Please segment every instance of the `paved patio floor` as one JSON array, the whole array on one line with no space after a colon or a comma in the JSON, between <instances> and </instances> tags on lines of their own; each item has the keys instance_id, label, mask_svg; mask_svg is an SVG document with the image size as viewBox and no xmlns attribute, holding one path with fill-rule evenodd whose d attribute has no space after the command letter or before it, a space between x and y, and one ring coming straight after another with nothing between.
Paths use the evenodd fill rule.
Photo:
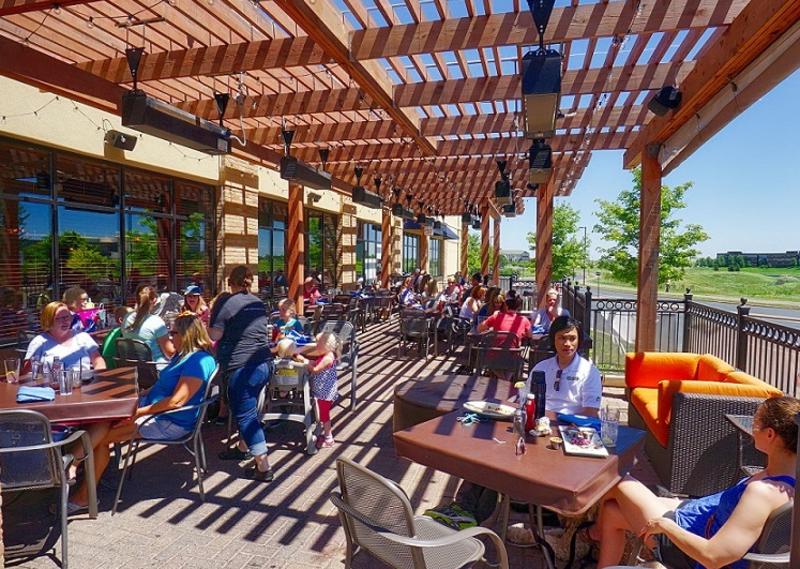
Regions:
<instances>
[{"instance_id":1,"label":"paved patio floor","mask_svg":"<svg viewBox=\"0 0 800 569\"><path fill-rule=\"evenodd\" d=\"M319 568L344 566L345 539L335 509L326 498L336 486L334 463L337 457L346 456L398 482L406 490L417 513L451 499L460 480L396 457L391 436L393 386L400 381L440 373L451 373L458 367L453 357L441 356L425 360L413 354L398 356L392 335L397 320L387 324L373 325L360 338L359 406L353 415L342 406L334 411L334 432L339 444L310 458L301 452L299 427L281 426L268 433L271 461L277 478L269 485L242 478L239 464L217 460L227 429L213 425L204 430L210 471L206 481L206 501L201 503L187 454L180 449L155 447L139 457L132 480L127 483L118 515L112 517L110 512L117 472L108 472L99 491L101 512L97 521L78 516L69 523L71 569L154 568L228 569L255 568ZM508 547L512 567L538 568L543 565L538 550ZM23 568L56 568L55 560L44 557L24 563ZM355 567L378 568L383 565L365 554L356 555ZM606 396L609 403L623 406L619 390ZM644 466L643 476L652 479L652 473Z\"/></svg>"}]
</instances>

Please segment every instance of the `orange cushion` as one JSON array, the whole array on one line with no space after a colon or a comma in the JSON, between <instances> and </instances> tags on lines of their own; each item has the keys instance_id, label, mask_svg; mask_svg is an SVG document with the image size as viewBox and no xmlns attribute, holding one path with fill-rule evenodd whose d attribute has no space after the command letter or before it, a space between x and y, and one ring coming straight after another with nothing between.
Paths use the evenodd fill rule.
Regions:
<instances>
[{"instance_id":1,"label":"orange cushion","mask_svg":"<svg viewBox=\"0 0 800 569\"><path fill-rule=\"evenodd\" d=\"M705 381L725 381L728 373L734 371L734 368L725 361L710 354L705 354L699 357L696 374L693 376L681 376L679 377L694 377L694 379ZM671 376L665 374L661 377L671 377L678 378L679 376Z\"/></svg>"},{"instance_id":2,"label":"orange cushion","mask_svg":"<svg viewBox=\"0 0 800 569\"><path fill-rule=\"evenodd\" d=\"M755 386L763 389L772 394L769 396L780 396L784 393L779 389L747 373L739 371L732 371L727 374L725 382L729 384L737 384Z\"/></svg>"},{"instance_id":3,"label":"orange cushion","mask_svg":"<svg viewBox=\"0 0 800 569\"><path fill-rule=\"evenodd\" d=\"M696 377L697 366L700 355L694 354L659 352L626 353L625 374L626 386L630 389L637 387L643 387L658 388L658 382L666 378L692 378Z\"/></svg>"},{"instance_id":4,"label":"orange cushion","mask_svg":"<svg viewBox=\"0 0 800 569\"><path fill-rule=\"evenodd\" d=\"M659 421L658 414L658 390L647 388L636 388L631 391L630 398L630 402L639 413L643 419L648 429L662 446L666 447L668 439L668 426Z\"/></svg>"}]
</instances>

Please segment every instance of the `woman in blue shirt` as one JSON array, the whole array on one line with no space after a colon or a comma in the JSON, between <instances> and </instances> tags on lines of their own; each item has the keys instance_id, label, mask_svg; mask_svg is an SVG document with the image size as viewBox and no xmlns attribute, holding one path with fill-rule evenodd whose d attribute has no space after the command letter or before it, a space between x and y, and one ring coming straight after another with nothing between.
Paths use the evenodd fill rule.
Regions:
<instances>
[{"instance_id":1,"label":"woman in blue shirt","mask_svg":"<svg viewBox=\"0 0 800 569\"><path fill-rule=\"evenodd\" d=\"M151 415L202 403L207 385L214 373L216 362L210 353L211 341L206 330L197 314L185 312L176 317L170 333L176 351L167 365L160 373L156 383L140 397L139 407L132 419L112 426L108 423L94 424L89 430L92 440L99 440L100 444L94 445L95 480L99 479L108 464L110 455L109 445L141 437L149 439L172 440L185 436L194 428L199 411L195 409L171 413L145 422L139 419ZM88 504L88 488L83 483L72 496L69 509L71 513L79 511Z\"/></svg>"},{"instance_id":2,"label":"woman in blue shirt","mask_svg":"<svg viewBox=\"0 0 800 569\"><path fill-rule=\"evenodd\" d=\"M768 399L759 406L754 417L752 434L756 448L767 455L767 466L763 471L742 480L727 490L710 496L682 501L676 498L659 498L640 482L627 476L606 497L601 510L594 537L600 539L599 569L619 564L623 552L626 530L641 535L647 545L655 547L657 556L667 565L683 569L698 567L744 569L748 563L742 559L756 543L770 514L794 498L797 454L798 427L794 418L800 411L800 400L786 396Z\"/></svg>"}]
</instances>

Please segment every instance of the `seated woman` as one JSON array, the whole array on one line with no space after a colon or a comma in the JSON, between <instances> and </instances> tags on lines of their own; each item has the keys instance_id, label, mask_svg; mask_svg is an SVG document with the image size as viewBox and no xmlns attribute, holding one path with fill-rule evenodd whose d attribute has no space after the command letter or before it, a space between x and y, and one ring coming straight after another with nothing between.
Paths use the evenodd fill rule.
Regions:
<instances>
[{"instance_id":1,"label":"seated woman","mask_svg":"<svg viewBox=\"0 0 800 569\"><path fill-rule=\"evenodd\" d=\"M207 326L210 313L210 309L202 297L202 289L196 285L191 285L186 288L183 297L183 310L197 314L200 318L202 323Z\"/></svg>"},{"instance_id":2,"label":"seated woman","mask_svg":"<svg viewBox=\"0 0 800 569\"><path fill-rule=\"evenodd\" d=\"M135 311L128 315L122 325L122 337L141 340L149 346L152 354L153 361L155 361L159 370L163 369L174 353L175 349L168 333L165 322L162 318L151 313L158 299L158 295L153 287L149 285L140 285L137 289L137 302Z\"/></svg>"},{"instance_id":3,"label":"seated woman","mask_svg":"<svg viewBox=\"0 0 800 569\"><path fill-rule=\"evenodd\" d=\"M570 312L559 305L559 293L554 288L550 288L546 293L545 300L545 306L537 311L532 320L533 327L537 333L546 334L549 332L550 326L555 319L561 316L570 316Z\"/></svg>"},{"instance_id":4,"label":"seated woman","mask_svg":"<svg viewBox=\"0 0 800 569\"><path fill-rule=\"evenodd\" d=\"M321 297L318 285L313 277L307 277L304 282L303 287L303 293L304 303L309 306L314 306Z\"/></svg>"},{"instance_id":5,"label":"seated woman","mask_svg":"<svg viewBox=\"0 0 800 569\"><path fill-rule=\"evenodd\" d=\"M469 320L472 324L472 329L474 332L477 328L477 316L482 306L482 301L486 292L485 288L479 285L475 285L472 290L470 295L462 304L459 314L459 318Z\"/></svg>"},{"instance_id":6,"label":"seated woman","mask_svg":"<svg viewBox=\"0 0 800 569\"><path fill-rule=\"evenodd\" d=\"M413 281L411 277L407 277L404 281L402 289L398 295L398 299L400 306L406 308L415 307L419 307L419 304L416 293L413 286Z\"/></svg>"},{"instance_id":7,"label":"seated woman","mask_svg":"<svg viewBox=\"0 0 800 569\"><path fill-rule=\"evenodd\" d=\"M605 497L592 537L600 539L599 568L618 565L625 546L625 530L641 535L647 544L654 546L656 555L671 567L686 569L695 567L745 569L748 563L742 559L757 541L769 516L774 510L792 500L795 493L798 427L793 418L800 412L800 400L785 396L768 399L759 406L754 417L752 434L756 448L767 455L766 469L717 494L696 499L684 500L658 497L639 481L627 476Z\"/></svg>"},{"instance_id":8,"label":"seated woman","mask_svg":"<svg viewBox=\"0 0 800 569\"><path fill-rule=\"evenodd\" d=\"M55 358L59 358L65 369L79 368L83 371L98 370L106 370L106 364L100 353L99 347L92 337L86 332L79 332L72 328L73 316L66 304L59 302L50 302L43 309L40 316L41 329L45 331L38 335L30 342L25 356L24 369L29 370L31 360L36 359L42 361L45 367L49 368Z\"/></svg>"},{"instance_id":9,"label":"seated woman","mask_svg":"<svg viewBox=\"0 0 800 569\"><path fill-rule=\"evenodd\" d=\"M495 296L495 302L500 308L490 316L478 324L478 332L482 333L491 329L497 332L511 332L516 338L516 347L523 346L523 340L531 337L531 323L527 318L517 313L518 308L521 304L521 299L515 298L507 304L502 293Z\"/></svg>"},{"instance_id":10,"label":"seated woman","mask_svg":"<svg viewBox=\"0 0 800 569\"><path fill-rule=\"evenodd\" d=\"M216 367L216 362L211 353L211 339L197 314L184 312L175 319L171 333L176 350L168 364L160 373L157 381L147 392L140 396L139 406L132 419L112 426L108 423L93 424L89 431L93 441L99 441L94 447L95 480L98 481L109 462L109 445L128 441L135 436L149 439L172 440L183 437L193 430L199 413L197 409L177 412L155 418L143 424L137 433L136 424L142 424L146 416L202 403L206 389ZM88 504L88 488L84 482L75 492L71 499L71 511L79 510Z\"/></svg>"}]
</instances>

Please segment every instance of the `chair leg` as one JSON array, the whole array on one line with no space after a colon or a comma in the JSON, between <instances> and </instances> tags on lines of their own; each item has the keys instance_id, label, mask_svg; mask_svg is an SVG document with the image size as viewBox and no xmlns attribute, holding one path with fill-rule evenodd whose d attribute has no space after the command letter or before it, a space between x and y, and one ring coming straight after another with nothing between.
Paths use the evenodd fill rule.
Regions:
<instances>
[{"instance_id":1,"label":"chair leg","mask_svg":"<svg viewBox=\"0 0 800 569\"><path fill-rule=\"evenodd\" d=\"M209 472L208 471L207 460L204 442L201 437L199 445L201 460L202 467L205 473Z\"/></svg>"},{"instance_id":2,"label":"chair leg","mask_svg":"<svg viewBox=\"0 0 800 569\"><path fill-rule=\"evenodd\" d=\"M357 382L357 357L352 362L352 366L351 375L352 373L351 382L350 410L351 412L355 411L356 406L357 402L356 394Z\"/></svg>"},{"instance_id":3,"label":"chair leg","mask_svg":"<svg viewBox=\"0 0 800 569\"><path fill-rule=\"evenodd\" d=\"M62 558L61 565L62 569L68 569L68 535L67 508L69 491L69 487L62 478L61 495L61 539L62 543L61 547L62 553Z\"/></svg>"},{"instance_id":4,"label":"chair leg","mask_svg":"<svg viewBox=\"0 0 800 569\"><path fill-rule=\"evenodd\" d=\"M195 466L197 473L198 484L201 501L205 502L205 498L203 482L203 471L201 451L202 441L199 436L195 438L194 445L194 452Z\"/></svg>"},{"instance_id":5,"label":"chair leg","mask_svg":"<svg viewBox=\"0 0 800 569\"><path fill-rule=\"evenodd\" d=\"M116 514L118 505L125 479L126 472L128 468L131 457L133 455L135 461L135 455L138 450L139 442L137 441L132 441L126 454L125 457L123 469L118 486L112 510L112 516Z\"/></svg>"}]
</instances>

